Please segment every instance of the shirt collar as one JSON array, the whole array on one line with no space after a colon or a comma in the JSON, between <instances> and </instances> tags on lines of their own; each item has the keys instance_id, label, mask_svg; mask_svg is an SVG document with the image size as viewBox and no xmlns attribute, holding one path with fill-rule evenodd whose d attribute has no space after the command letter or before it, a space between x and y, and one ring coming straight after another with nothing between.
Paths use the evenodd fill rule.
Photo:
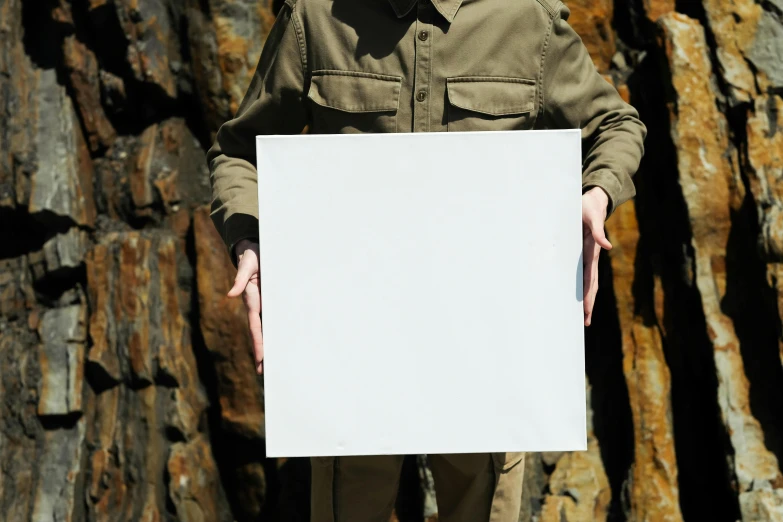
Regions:
<instances>
[{"instance_id":1,"label":"shirt collar","mask_svg":"<svg viewBox=\"0 0 783 522\"><path fill-rule=\"evenodd\" d=\"M398 18L405 17L415 5L417 1L431 1L436 9L449 23L453 22L455 16L463 0L389 0Z\"/></svg>"}]
</instances>

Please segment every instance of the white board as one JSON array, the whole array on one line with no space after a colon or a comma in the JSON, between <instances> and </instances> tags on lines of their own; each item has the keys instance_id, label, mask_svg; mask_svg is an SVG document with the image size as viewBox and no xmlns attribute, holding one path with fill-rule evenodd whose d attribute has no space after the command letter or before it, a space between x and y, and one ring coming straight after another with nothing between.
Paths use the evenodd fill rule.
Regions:
<instances>
[{"instance_id":1,"label":"white board","mask_svg":"<svg viewBox=\"0 0 783 522\"><path fill-rule=\"evenodd\" d=\"M266 449L271 457L586 450L586 419L582 291L581 174L581 135L578 129L502 132L257 136L262 308L265 354Z\"/></svg>"}]
</instances>

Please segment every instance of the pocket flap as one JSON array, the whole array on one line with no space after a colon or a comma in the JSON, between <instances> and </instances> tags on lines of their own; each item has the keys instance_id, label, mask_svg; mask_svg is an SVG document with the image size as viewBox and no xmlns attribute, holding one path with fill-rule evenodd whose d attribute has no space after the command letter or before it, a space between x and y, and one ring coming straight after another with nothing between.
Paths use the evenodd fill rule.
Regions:
<instances>
[{"instance_id":1,"label":"pocket flap","mask_svg":"<svg viewBox=\"0 0 783 522\"><path fill-rule=\"evenodd\" d=\"M536 86L535 80L520 78L490 77L455 77L447 79L448 98L451 105L467 110L495 116L526 113L531 111L535 108Z\"/></svg>"},{"instance_id":2,"label":"pocket flap","mask_svg":"<svg viewBox=\"0 0 783 522\"><path fill-rule=\"evenodd\" d=\"M347 112L394 112L398 109L402 77L352 71L320 70L313 72L311 83L308 93L308 98L319 105Z\"/></svg>"}]
</instances>

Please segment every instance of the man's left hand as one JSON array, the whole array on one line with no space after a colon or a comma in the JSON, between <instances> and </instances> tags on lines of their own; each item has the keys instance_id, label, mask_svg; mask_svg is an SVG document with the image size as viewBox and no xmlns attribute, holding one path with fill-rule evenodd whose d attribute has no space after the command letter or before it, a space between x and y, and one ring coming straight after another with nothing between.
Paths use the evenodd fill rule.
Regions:
<instances>
[{"instance_id":1,"label":"man's left hand","mask_svg":"<svg viewBox=\"0 0 783 522\"><path fill-rule=\"evenodd\" d=\"M598 288L598 267L601 248L609 250L613 247L606 237L604 231L604 224L607 214L608 196L601 188L595 187L582 194L583 247L583 285L584 325L588 327L591 323L594 304Z\"/></svg>"}]
</instances>

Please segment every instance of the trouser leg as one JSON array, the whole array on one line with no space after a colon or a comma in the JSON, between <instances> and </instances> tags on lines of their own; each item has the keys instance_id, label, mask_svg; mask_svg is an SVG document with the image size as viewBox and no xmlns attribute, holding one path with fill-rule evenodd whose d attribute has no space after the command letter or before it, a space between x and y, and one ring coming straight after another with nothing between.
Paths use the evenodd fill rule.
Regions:
<instances>
[{"instance_id":1,"label":"trouser leg","mask_svg":"<svg viewBox=\"0 0 783 522\"><path fill-rule=\"evenodd\" d=\"M396 498L403 459L402 455L383 456L315 457L311 458L312 477L311 492L311 522L389 522Z\"/></svg>"},{"instance_id":2,"label":"trouser leg","mask_svg":"<svg viewBox=\"0 0 783 522\"><path fill-rule=\"evenodd\" d=\"M434 480L438 507L439 522L517 522L519 517L524 467L524 453L485 453L483 454L465 454L433 455L429 456Z\"/></svg>"},{"instance_id":3,"label":"trouser leg","mask_svg":"<svg viewBox=\"0 0 783 522\"><path fill-rule=\"evenodd\" d=\"M520 516L525 462L525 452L513 452L511 453L493 453L493 461L496 472L495 488L489 522L517 522Z\"/></svg>"},{"instance_id":4,"label":"trouser leg","mask_svg":"<svg viewBox=\"0 0 783 522\"><path fill-rule=\"evenodd\" d=\"M495 476L492 458L490 454L464 454L432 455L428 456L434 480L438 510L438 522L483 522L488 521L494 489Z\"/></svg>"}]
</instances>

